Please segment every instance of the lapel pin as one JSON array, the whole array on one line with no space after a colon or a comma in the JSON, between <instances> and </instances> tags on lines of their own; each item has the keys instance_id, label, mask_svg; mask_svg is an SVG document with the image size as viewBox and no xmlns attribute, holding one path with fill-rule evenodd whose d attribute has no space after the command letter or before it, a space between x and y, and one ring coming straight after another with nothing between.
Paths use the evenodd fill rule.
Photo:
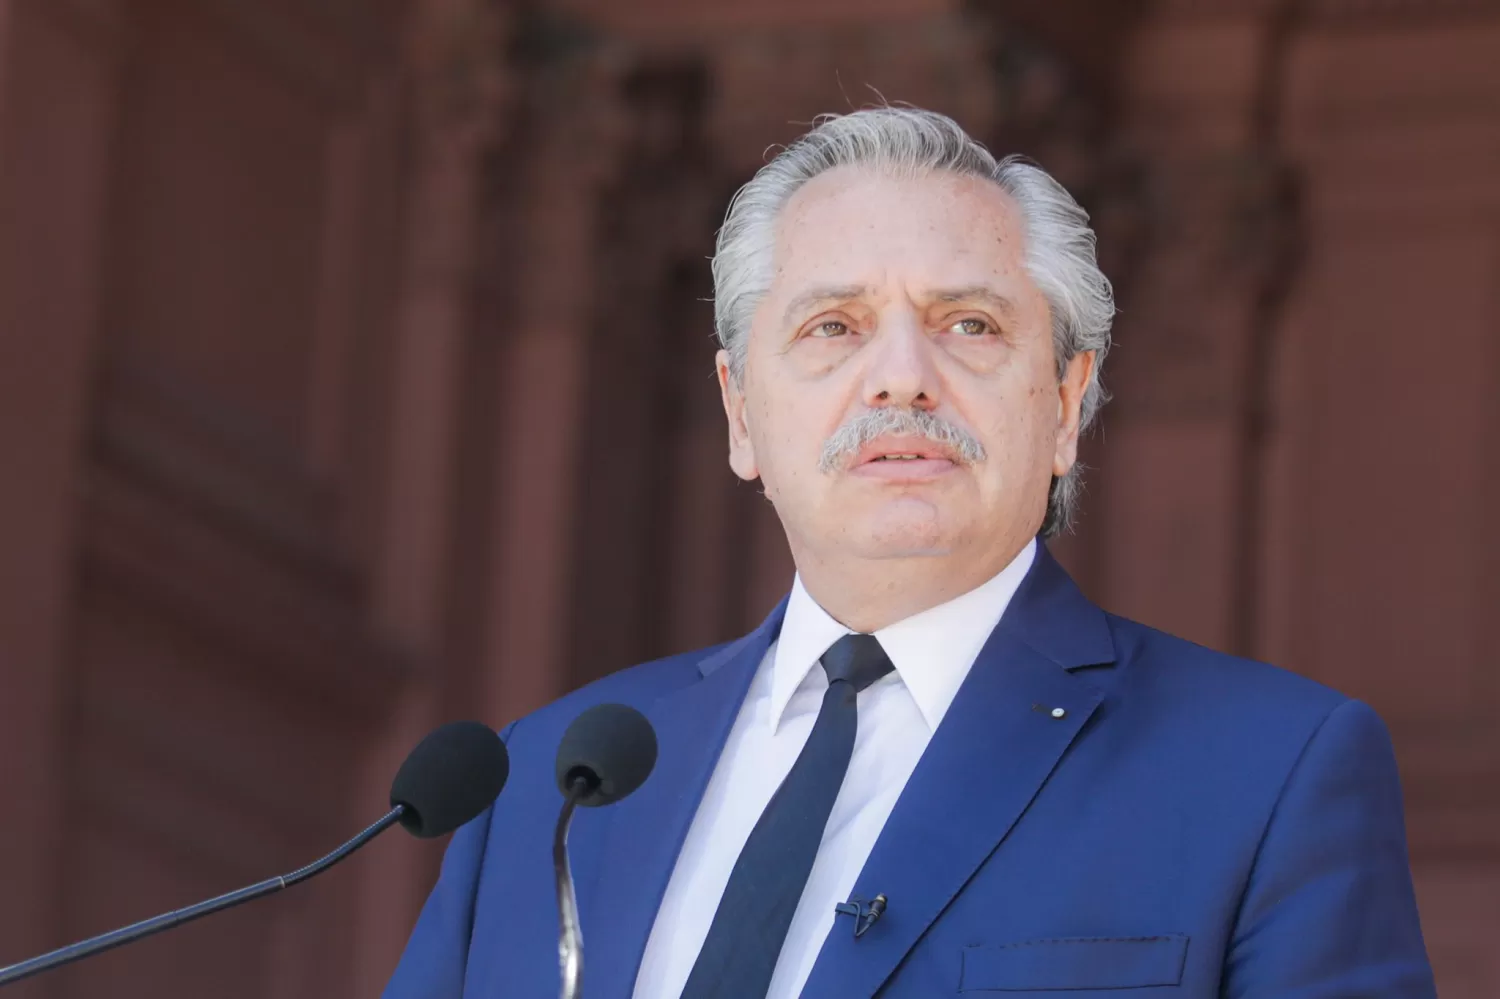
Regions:
<instances>
[{"instance_id":1,"label":"lapel pin","mask_svg":"<svg viewBox=\"0 0 1500 999\"><path fill-rule=\"evenodd\" d=\"M1050 713L1052 718L1057 719L1063 719L1067 713L1065 709L1061 707L1054 707Z\"/></svg>"}]
</instances>

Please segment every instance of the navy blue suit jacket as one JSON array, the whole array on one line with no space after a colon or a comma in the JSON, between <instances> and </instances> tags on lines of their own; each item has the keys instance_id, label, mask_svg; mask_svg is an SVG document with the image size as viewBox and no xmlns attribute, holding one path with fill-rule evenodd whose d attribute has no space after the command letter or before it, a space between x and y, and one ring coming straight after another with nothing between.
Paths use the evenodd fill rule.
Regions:
<instances>
[{"instance_id":1,"label":"navy blue suit jacket","mask_svg":"<svg viewBox=\"0 0 1500 999\"><path fill-rule=\"evenodd\" d=\"M1371 708L1288 672L1206 650L1099 610L1044 550L978 658L885 826L857 882L856 895L887 894L887 913L859 940L843 916L828 934L803 994L810 997L912 999L963 993L1145 999L1416 999L1435 995L1413 898L1396 766L1387 730ZM660 762L643 788L617 806L580 812L570 840L585 942L585 994L591 999L627 999L676 855L754 672L780 626L780 607L757 630L732 644L631 668L584 688L506 729L513 777L494 807L454 835L438 881L385 995L389 999L500 999L557 995L556 905L548 856L559 799L552 763L561 734L583 708L620 701L645 711L659 734Z\"/></svg>"}]
</instances>

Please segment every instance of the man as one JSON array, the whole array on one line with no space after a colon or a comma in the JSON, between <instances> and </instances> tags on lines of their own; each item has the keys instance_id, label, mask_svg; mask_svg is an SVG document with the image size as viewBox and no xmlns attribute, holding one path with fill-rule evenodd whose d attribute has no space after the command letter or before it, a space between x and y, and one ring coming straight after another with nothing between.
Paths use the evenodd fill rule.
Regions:
<instances>
[{"instance_id":1,"label":"man","mask_svg":"<svg viewBox=\"0 0 1500 999\"><path fill-rule=\"evenodd\" d=\"M622 701L644 710L659 734L660 760L647 783L623 803L579 816L572 837L590 997L916 997L976 993L1323 999L1434 996L1410 882L1400 791L1388 733L1369 707L1276 668L1223 656L1105 613L1084 598L1038 540L1065 528L1077 491L1076 441L1102 401L1099 376L1114 308L1084 213L1052 178L1022 161L996 161L947 118L917 110L884 108L827 118L761 170L733 201L714 259L718 361L733 471L762 483L783 524L798 572L791 593L758 629L736 642L619 672L513 725L506 733L514 776L495 808L458 833L387 995L391 999L540 996L556 993L556 911L547 856L559 799L551 763L562 731L588 705Z\"/></svg>"}]
</instances>

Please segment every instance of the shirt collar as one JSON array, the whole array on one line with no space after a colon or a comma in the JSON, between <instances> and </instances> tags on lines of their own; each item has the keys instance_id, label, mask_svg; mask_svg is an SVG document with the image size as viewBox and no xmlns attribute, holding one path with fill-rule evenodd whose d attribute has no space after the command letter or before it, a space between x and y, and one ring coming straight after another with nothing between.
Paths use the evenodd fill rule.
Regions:
<instances>
[{"instance_id":1,"label":"shirt collar","mask_svg":"<svg viewBox=\"0 0 1500 999\"><path fill-rule=\"evenodd\" d=\"M1033 538L999 574L967 593L874 632L931 730L936 730L971 667L1035 559L1037 541ZM775 648L772 670L769 721L774 732L793 696L826 650L851 630L832 618L807 592L799 574L795 579Z\"/></svg>"}]
</instances>

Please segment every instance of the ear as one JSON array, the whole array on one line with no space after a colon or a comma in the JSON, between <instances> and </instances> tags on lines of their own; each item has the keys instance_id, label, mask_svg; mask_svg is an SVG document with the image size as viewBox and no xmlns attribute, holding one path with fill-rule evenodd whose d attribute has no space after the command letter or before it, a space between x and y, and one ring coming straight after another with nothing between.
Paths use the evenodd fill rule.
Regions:
<instances>
[{"instance_id":1,"label":"ear","mask_svg":"<svg viewBox=\"0 0 1500 999\"><path fill-rule=\"evenodd\" d=\"M758 478L759 474L752 441L748 428L746 400L742 385L730 370L728 353L721 349L716 356L716 368L729 430L729 463L732 470L743 480L750 481Z\"/></svg>"},{"instance_id":2,"label":"ear","mask_svg":"<svg viewBox=\"0 0 1500 999\"><path fill-rule=\"evenodd\" d=\"M1069 362L1058 387L1058 419L1052 475L1059 477L1065 476L1076 462L1081 414L1081 407L1085 391L1092 381L1096 357L1094 350L1076 354Z\"/></svg>"}]
</instances>

